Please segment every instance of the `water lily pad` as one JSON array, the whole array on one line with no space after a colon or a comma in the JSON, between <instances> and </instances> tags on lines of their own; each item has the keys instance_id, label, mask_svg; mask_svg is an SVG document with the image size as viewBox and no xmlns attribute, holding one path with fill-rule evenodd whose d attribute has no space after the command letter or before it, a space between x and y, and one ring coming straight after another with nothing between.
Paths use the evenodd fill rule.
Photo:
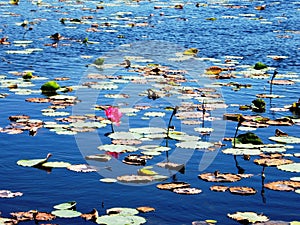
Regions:
<instances>
[{"instance_id":1,"label":"water lily pad","mask_svg":"<svg viewBox=\"0 0 300 225\"><path fill-rule=\"evenodd\" d=\"M165 115L165 113L163 112L146 112L144 115L144 116L149 117L164 117Z\"/></svg>"},{"instance_id":2,"label":"water lily pad","mask_svg":"<svg viewBox=\"0 0 300 225\"><path fill-rule=\"evenodd\" d=\"M141 128L130 128L129 131L132 132L142 134L155 134L166 133L166 129L157 127L143 127Z\"/></svg>"},{"instance_id":3,"label":"water lily pad","mask_svg":"<svg viewBox=\"0 0 300 225\"><path fill-rule=\"evenodd\" d=\"M266 216L261 214L260 215L254 212L238 212L231 214L227 214L228 217L235 220L240 222L244 222L245 221L250 223L265 222L269 220L270 219Z\"/></svg>"},{"instance_id":4,"label":"water lily pad","mask_svg":"<svg viewBox=\"0 0 300 225\"><path fill-rule=\"evenodd\" d=\"M210 182L235 182L241 180L241 176L235 174L227 173L220 173L217 171L213 172L215 173L204 173L199 175L198 177L203 180Z\"/></svg>"},{"instance_id":5,"label":"water lily pad","mask_svg":"<svg viewBox=\"0 0 300 225\"><path fill-rule=\"evenodd\" d=\"M172 183L167 183L159 184L156 186L158 189L165 190L172 190L178 188L186 188L190 187L190 184L185 182L170 182Z\"/></svg>"},{"instance_id":6,"label":"water lily pad","mask_svg":"<svg viewBox=\"0 0 300 225\"><path fill-rule=\"evenodd\" d=\"M53 206L54 209L60 210L64 210L71 209L75 207L77 203L74 201L71 201L63 203Z\"/></svg>"},{"instance_id":7,"label":"water lily pad","mask_svg":"<svg viewBox=\"0 0 300 225\"><path fill-rule=\"evenodd\" d=\"M93 155L89 155L84 158L87 160L92 160L96 161L105 162L109 161L112 157L106 154L97 154Z\"/></svg>"},{"instance_id":8,"label":"water lily pad","mask_svg":"<svg viewBox=\"0 0 300 225\"><path fill-rule=\"evenodd\" d=\"M51 212L54 215L61 218L71 218L78 217L82 214L81 213L77 211L71 210L65 209L67 210L55 210Z\"/></svg>"},{"instance_id":9,"label":"water lily pad","mask_svg":"<svg viewBox=\"0 0 300 225\"><path fill-rule=\"evenodd\" d=\"M98 224L115 225L129 225L127 224L134 225L138 225L146 223L146 219L142 218L144 217L136 216L131 216L113 215L105 215L98 218L97 217L96 223Z\"/></svg>"},{"instance_id":10,"label":"water lily pad","mask_svg":"<svg viewBox=\"0 0 300 225\"><path fill-rule=\"evenodd\" d=\"M211 186L210 189L212 191L220 192L224 192L228 190L230 188L228 186L218 185L213 185L215 186Z\"/></svg>"},{"instance_id":11,"label":"water lily pad","mask_svg":"<svg viewBox=\"0 0 300 225\"><path fill-rule=\"evenodd\" d=\"M275 181L273 182L269 182L271 183L264 184L264 188L265 187L272 190L281 191L293 191L298 188L300 188L300 182L296 181Z\"/></svg>"},{"instance_id":12,"label":"water lily pad","mask_svg":"<svg viewBox=\"0 0 300 225\"><path fill-rule=\"evenodd\" d=\"M117 182L117 179L113 178L104 178L100 179L101 182L106 183L113 183Z\"/></svg>"},{"instance_id":13,"label":"water lily pad","mask_svg":"<svg viewBox=\"0 0 300 225\"><path fill-rule=\"evenodd\" d=\"M17 161L17 165L23 166L26 167L32 167L41 165L46 162L47 162L47 161L52 155L49 153L46 158L40 159L35 159L27 160L29 159L23 160L19 160Z\"/></svg>"},{"instance_id":14,"label":"water lily pad","mask_svg":"<svg viewBox=\"0 0 300 225\"><path fill-rule=\"evenodd\" d=\"M300 170L300 163L292 163L290 164L289 164L277 166L278 169L290 172L298 172L299 174Z\"/></svg>"},{"instance_id":15,"label":"water lily pad","mask_svg":"<svg viewBox=\"0 0 300 225\"><path fill-rule=\"evenodd\" d=\"M259 159L255 159L254 162L255 163L259 165L266 166L278 166L282 165L289 164L293 163L293 161L288 159L278 158L261 158Z\"/></svg>"},{"instance_id":16,"label":"water lily pad","mask_svg":"<svg viewBox=\"0 0 300 225\"><path fill-rule=\"evenodd\" d=\"M238 155L257 155L261 154L261 151L259 149L255 149L239 148L228 148L221 151L225 154Z\"/></svg>"},{"instance_id":17,"label":"water lily pad","mask_svg":"<svg viewBox=\"0 0 300 225\"><path fill-rule=\"evenodd\" d=\"M140 212L144 213L151 212L155 211L155 208L147 206L142 206L135 208Z\"/></svg>"},{"instance_id":18,"label":"water lily pad","mask_svg":"<svg viewBox=\"0 0 300 225\"><path fill-rule=\"evenodd\" d=\"M198 194L202 193L202 190L197 188L192 188L188 187L186 188L176 188L172 190L175 193L179 194L192 195Z\"/></svg>"},{"instance_id":19,"label":"water lily pad","mask_svg":"<svg viewBox=\"0 0 300 225\"><path fill-rule=\"evenodd\" d=\"M250 187L230 187L229 189L230 193L234 194L243 195L252 195L256 194L257 191L254 188Z\"/></svg>"},{"instance_id":20,"label":"water lily pad","mask_svg":"<svg viewBox=\"0 0 300 225\"><path fill-rule=\"evenodd\" d=\"M66 162L60 162L56 161L58 162L47 162L42 164L42 166L46 167L59 168L65 168L71 165L70 163Z\"/></svg>"},{"instance_id":21,"label":"water lily pad","mask_svg":"<svg viewBox=\"0 0 300 225\"><path fill-rule=\"evenodd\" d=\"M85 172L83 173L90 172L97 172L97 168L96 167L85 164L78 164L76 165L71 165L67 167L67 169L72 171L79 172Z\"/></svg>"},{"instance_id":22,"label":"water lily pad","mask_svg":"<svg viewBox=\"0 0 300 225\"><path fill-rule=\"evenodd\" d=\"M0 190L0 198L13 198L18 196L22 196L23 194L24 193L18 192L12 192L8 190Z\"/></svg>"},{"instance_id":23,"label":"water lily pad","mask_svg":"<svg viewBox=\"0 0 300 225\"><path fill-rule=\"evenodd\" d=\"M126 145L113 145L105 144L107 145L102 145L97 148L100 150L102 150L110 152L115 152L119 153L128 152L133 152L138 150L138 148L132 146Z\"/></svg>"},{"instance_id":24,"label":"water lily pad","mask_svg":"<svg viewBox=\"0 0 300 225\"><path fill-rule=\"evenodd\" d=\"M106 210L106 213L109 215L114 215L116 214L124 216L135 215L139 213L139 211L138 210L133 208L129 208L115 207L116 208L111 208Z\"/></svg>"},{"instance_id":25,"label":"water lily pad","mask_svg":"<svg viewBox=\"0 0 300 225\"><path fill-rule=\"evenodd\" d=\"M124 176L119 176L118 175L117 180L124 183L146 183L151 182L153 181L153 177L151 176L132 175L122 175Z\"/></svg>"},{"instance_id":26,"label":"water lily pad","mask_svg":"<svg viewBox=\"0 0 300 225\"><path fill-rule=\"evenodd\" d=\"M280 143L297 144L299 144L300 142L300 138L298 137L289 136L285 137L277 136L279 137L275 136L269 137L270 140Z\"/></svg>"},{"instance_id":27,"label":"water lily pad","mask_svg":"<svg viewBox=\"0 0 300 225\"><path fill-rule=\"evenodd\" d=\"M182 141L184 142L176 143L176 146L180 148L197 149L206 149L211 147L215 145L214 144L209 142L199 141Z\"/></svg>"},{"instance_id":28,"label":"water lily pad","mask_svg":"<svg viewBox=\"0 0 300 225\"><path fill-rule=\"evenodd\" d=\"M107 136L113 139L118 139L123 140L125 139L130 140L141 139L142 137L143 136L137 133L127 132L115 132Z\"/></svg>"}]
</instances>

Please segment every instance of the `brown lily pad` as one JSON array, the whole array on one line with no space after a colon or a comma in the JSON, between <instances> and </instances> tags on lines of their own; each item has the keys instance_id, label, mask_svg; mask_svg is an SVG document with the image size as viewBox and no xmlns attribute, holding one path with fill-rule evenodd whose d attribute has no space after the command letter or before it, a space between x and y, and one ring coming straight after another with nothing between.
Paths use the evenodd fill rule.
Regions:
<instances>
[{"instance_id":1,"label":"brown lily pad","mask_svg":"<svg viewBox=\"0 0 300 225\"><path fill-rule=\"evenodd\" d=\"M210 189L211 191L220 192L224 192L228 190L230 188L228 186L218 185L214 185L216 186L211 186Z\"/></svg>"},{"instance_id":2,"label":"brown lily pad","mask_svg":"<svg viewBox=\"0 0 300 225\"><path fill-rule=\"evenodd\" d=\"M293 191L298 188L300 188L300 182L296 181L274 181L276 182L271 182L264 185L264 187L265 187L272 190L279 191Z\"/></svg>"},{"instance_id":3,"label":"brown lily pad","mask_svg":"<svg viewBox=\"0 0 300 225\"><path fill-rule=\"evenodd\" d=\"M36 97L38 98L28 98L24 101L30 102L37 103L46 103L50 102L50 99L46 98L40 98Z\"/></svg>"},{"instance_id":4,"label":"brown lily pad","mask_svg":"<svg viewBox=\"0 0 300 225\"><path fill-rule=\"evenodd\" d=\"M155 211L155 208L147 206L142 206L137 208L136 209L140 212L145 213Z\"/></svg>"},{"instance_id":5,"label":"brown lily pad","mask_svg":"<svg viewBox=\"0 0 300 225\"><path fill-rule=\"evenodd\" d=\"M230 187L229 189L230 193L234 194L243 195L251 195L256 194L257 191L254 188L250 187Z\"/></svg>"},{"instance_id":6,"label":"brown lily pad","mask_svg":"<svg viewBox=\"0 0 300 225\"><path fill-rule=\"evenodd\" d=\"M131 155L126 156L122 162L129 165L143 166L146 165L147 156L139 155L135 154L131 154Z\"/></svg>"},{"instance_id":7,"label":"brown lily pad","mask_svg":"<svg viewBox=\"0 0 300 225\"><path fill-rule=\"evenodd\" d=\"M184 166L185 168L184 164L180 164L169 162L160 162L162 163L157 163L157 166L168 169L180 171L178 170L184 170Z\"/></svg>"},{"instance_id":8,"label":"brown lily pad","mask_svg":"<svg viewBox=\"0 0 300 225\"><path fill-rule=\"evenodd\" d=\"M206 181L211 182L235 182L241 180L241 177L239 175L228 173L220 173L216 171L213 173L205 173L198 175L199 178Z\"/></svg>"},{"instance_id":9,"label":"brown lily pad","mask_svg":"<svg viewBox=\"0 0 300 225\"><path fill-rule=\"evenodd\" d=\"M190 184L185 182L170 182L172 183L167 183L159 184L156 186L158 189L165 190L173 190L179 188L189 188L190 186Z\"/></svg>"},{"instance_id":10,"label":"brown lily pad","mask_svg":"<svg viewBox=\"0 0 300 225\"><path fill-rule=\"evenodd\" d=\"M90 212L85 214L81 214L80 217L86 220L91 221L96 221L96 219L97 219L99 215L98 216L98 211L95 209L94 209Z\"/></svg>"},{"instance_id":11,"label":"brown lily pad","mask_svg":"<svg viewBox=\"0 0 300 225\"><path fill-rule=\"evenodd\" d=\"M278 158L262 158L258 159L255 159L254 162L255 163L262 166L277 166L286 164L290 164L294 162L293 161L288 159Z\"/></svg>"},{"instance_id":12,"label":"brown lily pad","mask_svg":"<svg viewBox=\"0 0 300 225\"><path fill-rule=\"evenodd\" d=\"M125 175L121 176L119 176L118 175L117 180L124 183L145 183L152 182L153 180L152 176L133 175Z\"/></svg>"}]
</instances>

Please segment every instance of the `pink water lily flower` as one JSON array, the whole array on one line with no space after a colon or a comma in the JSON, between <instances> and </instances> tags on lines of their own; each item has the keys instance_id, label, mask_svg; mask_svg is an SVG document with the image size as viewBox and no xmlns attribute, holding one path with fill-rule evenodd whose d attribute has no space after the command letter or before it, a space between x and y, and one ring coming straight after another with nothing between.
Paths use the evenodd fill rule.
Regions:
<instances>
[{"instance_id":1,"label":"pink water lily flower","mask_svg":"<svg viewBox=\"0 0 300 225\"><path fill-rule=\"evenodd\" d=\"M120 121L122 116L122 114L119 109L120 108L113 107L112 106L108 107L105 111L105 114L110 121L114 123L118 126L120 125Z\"/></svg>"}]
</instances>

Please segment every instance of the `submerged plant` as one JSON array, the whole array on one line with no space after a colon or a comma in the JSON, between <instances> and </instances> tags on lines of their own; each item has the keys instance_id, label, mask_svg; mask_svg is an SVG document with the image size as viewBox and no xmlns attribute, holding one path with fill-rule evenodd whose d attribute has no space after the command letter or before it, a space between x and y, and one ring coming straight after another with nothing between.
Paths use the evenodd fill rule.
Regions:
<instances>
[{"instance_id":1,"label":"submerged plant","mask_svg":"<svg viewBox=\"0 0 300 225\"><path fill-rule=\"evenodd\" d=\"M120 108L109 106L111 107L109 107L105 110L105 114L106 116L111 122L112 133L114 132L113 123L115 123L118 127L120 124L120 120L122 116L122 114L120 110L118 109Z\"/></svg>"}]
</instances>

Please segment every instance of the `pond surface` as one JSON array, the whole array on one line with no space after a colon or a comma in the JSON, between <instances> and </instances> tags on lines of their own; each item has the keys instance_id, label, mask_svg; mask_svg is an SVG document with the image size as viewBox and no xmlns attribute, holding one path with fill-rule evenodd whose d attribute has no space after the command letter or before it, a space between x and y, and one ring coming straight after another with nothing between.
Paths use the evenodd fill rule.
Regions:
<instances>
[{"instance_id":1,"label":"pond surface","mask_svg":"<svg viewBox=\"0 0 300 225\"><path fill-rule=\"evenodd\" d=\"M274 167L265 167L265 180L261 175L262 167L252 162L260 156L252 156L248 162L240 154L236 157L221 152L232 145L230 141L223 141L223 137L234 137L237 122L222 119L224 113L238 113L246 115L261 115L272 120L284 117L299 118L294 114L281 108L299 100L299 61L300 39L299 15L300 3L295 1L191 1L187 2L173 1L41 1L20 1L18 6L0 2L0 38L7 37L6 43L0 44L1 72L0 126L2 131L10 127L9 115L28 115L32 119L42 120L44 124L52 122L69 115L93 114L105 118L104 110L95 110L95 105L111 105L128 110L138 105L151 107L135 112L123 113L120 126L113 125L116 132L127 131L131 128L154 127L166 128L172 112L165 107L184 106L178 110L187 113L184 109L187 105L216 103L216 109L206 111L211 114L205 118L204 125L215 130L210 136L203 136L193 130L203 124L188 125L175 115L172 121L177 130L198 137L203 141L221 142L227 146L217 147L213 150L201 149L184 149L176 146L180 141L161 138L147 139L135 147L152 144L163 146L168 146L172 149L148 160L146 166L151 166L161 174L170 176L164 181L143 184L127 183L103 183L98 180L104 177L117 178L118 176L136 174L140 166L126 166L122 161L129 153L119 154L117 159L113 158L108 162L85 161L86 155L105 153L96 147L113 143L107 135L111 130L110 125L88 132L69 134L63 129L59 131L41 127L35 136L28 135L28 129L18 135L1 132L0 189L24 193L18 198L0 198L1 217L10 217L10 212L36 210L43 212L51 212L56 204L71 201L77 201L77 211L87 213L95 207L102 216L108 208L150 206L156 211L138 215L146 218L147 224L180 225L210 219L217 220L219 224L239 224L226 216L230 213L249 211L268 216L270 220L299 221L299 195L294 191L276 191L265 188L263 183L299 177L299 173L282 171ZM24 100L31 98L46 98L39 89L46 81L66 77L70 80L57 80L60 86L71 86L74 91L60 94L78 97L79 102L73 106L54 110L65 114L46 116L42 111L49 107L51 103L33 103ZM215 192L210 190L211 186L221 184L198 179L199 174L208 172L237 173L242 169L244 174L253 175L236 183L221 183L227 186L244 186L256 188L257 194L248 196L235 195L228 192ZM90 164L99 167L99 172L79 173L62 168L53 168L51 172L35 168L23 167L16 164L17 160L43 158L49 153L53 154L50 161L62 161L74 164ZM250 105L258 93L269 93L269 81L275 69L279 72L275 79L292 81L293 85L273 85L273 93L281 98L266 99L266 112L239 111L239 105ZM167 87L163 78L157 78L157 74L145 75L145 65L159 64L173 70L186 70L186 82L170 81ZM156 184L182 180L203 191L197 195L183 195L157 189ZM299 138L299 120L292 126L270 126L252 131L266 144L276 144L268 138L278 129ZM213 88L219 97L207 99L200 95L178 95L184 88L191 90L199 88ZM174 175L174 171L157 168L156 163L166 160L167 154L170 161L185 164L185 172ZM235 78L220 80L205 75L205 70L211 66L230 69L221 73L231 73ZM285 157L299 163L300 144L289 144ZM146 89L159 90L170 87L169 93L155 100L148 98ZM93 224L80 218L65 219L57 218L51 223L60 224ZM268 70L256 71L251 67L260 61L268 65ZM189 48L199 49L197 56L185 56L180 53ZM25 82L21 80L25 71L31 71L37 78ZM126 58L130 59L132 67L128 69L118 65ZM108 98L106 94L127 94L130 98ZM91 65L99 57L104 57L104 65L99 67ZM233 86L225 85L231 82L252 86L238 89ZM49 37L58 32L65 38L58 41ZM162 117L144 114L148 112L165 113ZM91 79L90 74L107 75L104 77ZM174 9L177 4L184 4L183 9ZM191 111L201 112L201 108L192 107ZM265 10L254 9L265 4ZM197 117L194 121L202 122L202 117ZM85 82L95 82L88 87ZM8 87L16 83L18 88ZM22 93L16 89L25 89ZM23 224L35 224L31 221ZM103 9L96 8L103 5ZM252 76L258 74L265 76Z\"/></svg>"}]
</instances>

